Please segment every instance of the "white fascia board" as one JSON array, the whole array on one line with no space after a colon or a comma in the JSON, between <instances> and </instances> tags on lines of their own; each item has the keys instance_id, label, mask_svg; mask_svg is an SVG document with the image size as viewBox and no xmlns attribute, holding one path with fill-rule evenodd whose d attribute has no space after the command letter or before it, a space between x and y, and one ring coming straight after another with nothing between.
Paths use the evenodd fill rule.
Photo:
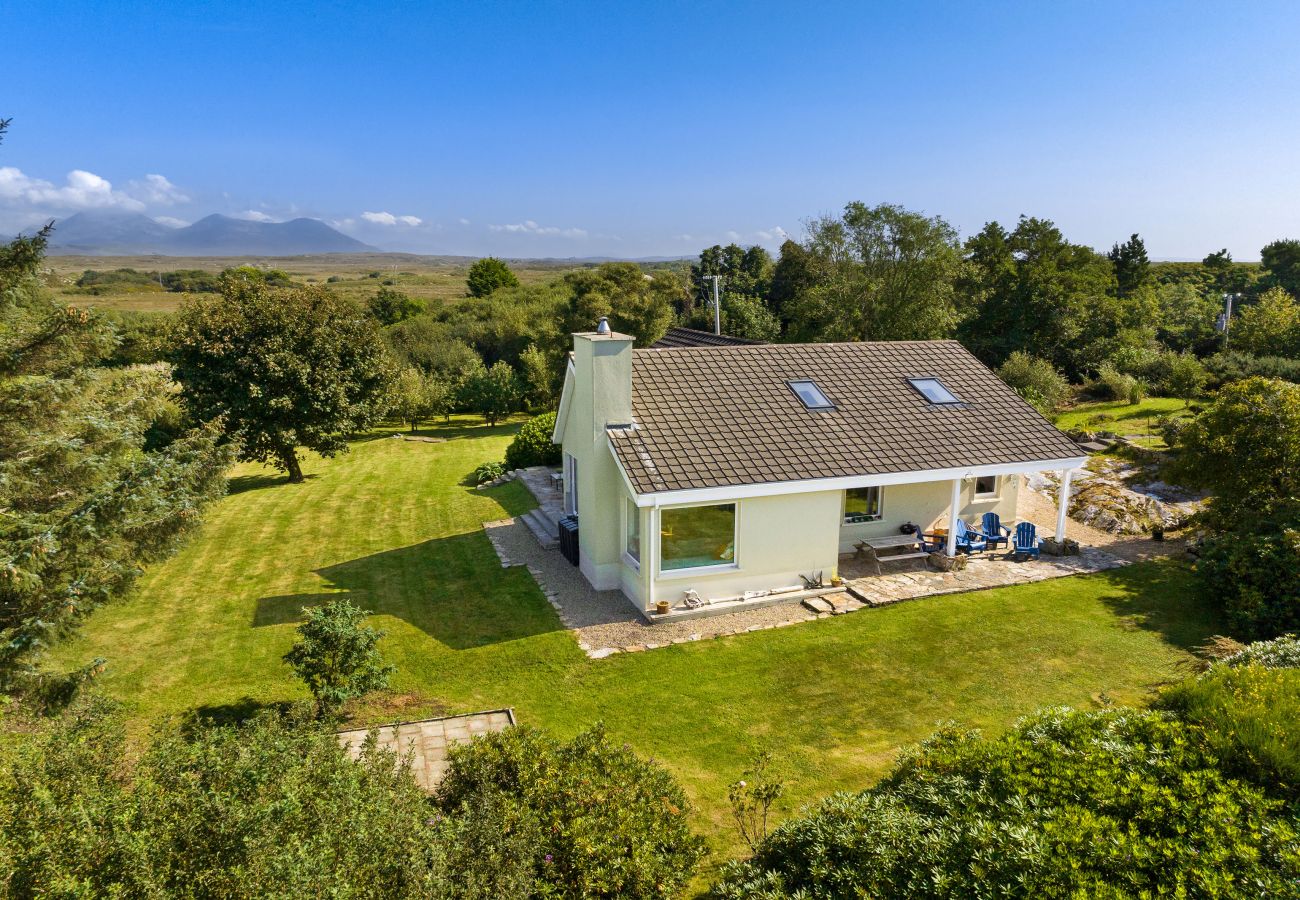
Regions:
<instances>
[{"instance_id":1,"label":"white fascia board","mask_svg":"<svg viewBox=\"0 0 1300 900\"><path fill-rule=\"evenodd\" d=\"M967 479L987 475L1004 475L1077 469L1083 466L1089 457L1081 457L931 470L753 484L639 494L630 492L638 507L703 504L730 500L857 488ZM624 471L625 482L631 487Z\"/></svg>"},{"instance_id":2,"label":"white fascia board","mask_svg":"<svg viewBox=\"0 0 1300 900\"><path fill-rule=\"evenodd\" d=\"M571 358L567 362L565 376L560 403L557 412L556 420L551 439L553 444L562 444L564 431L568 413L571 405L571 395L576 375L574 363Z\"/></svg>"}]
</instances>

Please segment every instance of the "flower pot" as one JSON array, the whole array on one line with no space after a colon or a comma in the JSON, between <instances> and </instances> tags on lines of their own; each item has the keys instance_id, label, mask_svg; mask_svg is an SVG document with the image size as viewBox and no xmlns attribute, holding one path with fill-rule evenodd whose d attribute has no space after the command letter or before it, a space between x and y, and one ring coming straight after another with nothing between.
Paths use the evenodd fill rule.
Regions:
<instances>
[{"instance_id":1,"label":"flower pot","mask_svg":"<svg viewBox=\"0 0 1300 900\"><path fill-rule=\"evenodd\" d=\"M656 603L656 614L667 614L670 610L670 602L665 600L661 600Z\"/></svg>"},{"instance_id":2,"label":"flower pot","mask_svg":"<svg viewBox=\"0 0 1300 900\"><path fill-rule=\"evenodd\" d=\"M836 575L831 578L830 582L832 587L838 587L842 586L843 582L842 577Z\"/></svg>"}]
</instances>

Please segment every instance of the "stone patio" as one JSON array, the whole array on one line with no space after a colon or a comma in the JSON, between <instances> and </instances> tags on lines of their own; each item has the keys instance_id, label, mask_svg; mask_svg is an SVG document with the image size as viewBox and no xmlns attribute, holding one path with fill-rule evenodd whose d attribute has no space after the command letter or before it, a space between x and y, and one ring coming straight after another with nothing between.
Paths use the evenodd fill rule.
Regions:
<instances>
[{"instance_id":1,"label":"stone patio","mask_svg":"<svg viewBox=\"0 0 1300 900\"><path fill-rule=\"evenodd\" d=\"M868 574L868 564L843 556L839 564L846 591L813 600L735 609L724 614L684 621L648 622L619 591L597 591L557 551L544 549L519 519L507 519L484 524L484 529L504 567L526 566L565 626L574 633L581 649L589 656L599 660L619 653L652 650L671 645L786 626L922 597L981 590L1111 569L1128 564L1128 560L1094 547L1084 547L1079 555L1013 562L1001 552L981 554L969 559L965 570L945 574L928 569L924 559L883 563L884 575Z\"/></svg>"},{"instance_id":2,"label":"stone patio","mask_svg":"<svg viewBox=\"0 0 1300 900\"><path fill-rule=\"evenodd\" d=\"M410 754L412 771L418 783L427 791L433 791L446 772L448 746L457 743L465 743L480 735L501 731L515 724L513 709L500 709L465 715L444 717L376 727L378 747L392 751L400 757ZM337 734L341 744L355 758L359 755L371 728L344 731Z\"/></svg>"}]
</instances>

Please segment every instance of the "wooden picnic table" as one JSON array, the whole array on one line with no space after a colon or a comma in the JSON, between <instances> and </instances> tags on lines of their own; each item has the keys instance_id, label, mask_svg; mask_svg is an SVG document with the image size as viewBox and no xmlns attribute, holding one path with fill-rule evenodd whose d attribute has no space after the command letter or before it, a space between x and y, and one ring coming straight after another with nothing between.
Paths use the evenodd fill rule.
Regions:
<instances>
[{"instance_id":1,"label":"wooden picnic table","mask_svg":"<svg viewBox=\"0 0 1300 900\"><path fill-rule=\"evenodd\" d=\"M877 575L882 574L879 563L892 561L925 557L929 555L925 550L914 549L910 552L890 553L882 557L877 551L919 547L920 533L890 535L865 539L855 544L858 556L873 564Z\"/></svg>"}]
</instances>

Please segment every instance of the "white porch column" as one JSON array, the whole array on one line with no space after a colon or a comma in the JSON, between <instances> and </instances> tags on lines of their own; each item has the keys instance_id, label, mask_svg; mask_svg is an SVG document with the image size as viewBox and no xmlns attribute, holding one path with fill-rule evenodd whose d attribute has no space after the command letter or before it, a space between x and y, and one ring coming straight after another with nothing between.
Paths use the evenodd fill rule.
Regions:
<instances>
[{"instance_id":1,"label":"white porch column","mask_svg":"<svg viewBox=\"0 0 1300 900\"><path fill-rule=\"evenodd\" d=\"M946 550L946 555L953 558L956 554L956 524L959 519L962 479L958 478L952 481L950 511L948 527Z\"/></svg>"},{"instance_id":2,"label":"white porch column","mask_svg":"<svg viewBox=\"0 0 1300 900\"><path fill-rule=\"evenodd\" d=\"M1058 504L1056 530L1056 541L1063 542L1066 538L1066 528L1069 499L1069 494L1073 469L1066 469L1060 471L1057 502Z\"/></svg>"}]
</instances>

